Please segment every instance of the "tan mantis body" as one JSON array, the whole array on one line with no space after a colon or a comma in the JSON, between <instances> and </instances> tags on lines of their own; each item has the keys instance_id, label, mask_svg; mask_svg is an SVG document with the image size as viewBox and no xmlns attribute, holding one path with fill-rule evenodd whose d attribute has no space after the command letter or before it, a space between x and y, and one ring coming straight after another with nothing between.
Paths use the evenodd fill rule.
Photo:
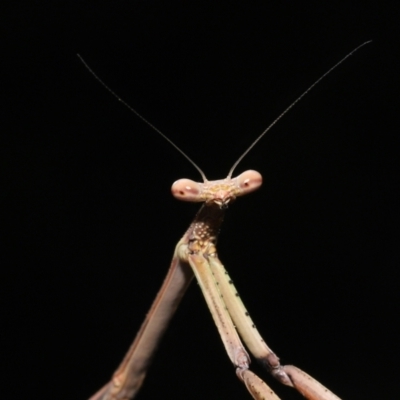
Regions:
<instances>
[{"instance_id":1,"label":"tan mantis body","mask_svg":"<svg viewBox=\"0 0 400 400\"><path fill-rule=\"evenodd\" d=\"M235 178L231 179L232 172L241 160L275 123L317 84L334 69L357 50L369 42L365 42L347 55L324 74L282 113L252 144L233 165L226 179L215 181L208 181L203 173L195 163L161 132L122 100L98 78L81 58L88 69L110 92L139 117L168 141L192 163L202 175L204 183L198 183L185 179L175 182L172 187L172 193L180 200L204 203L189 228L176 247L170 268L163 284L133 343L121 364L114 374L111 381L90 398L90 400L126 400L133 399L140 389L158 344L191 280L195 276L203 293L229 358L234 366L238 377L245 385L254 399L276 400L280 398L259 377L249 370L250 358L242 343L241 339L260 364L264 366L277 380L286 385L293 387L309 400L340 400L338 397L306 373L294 366L282 366L274 352L268 347L255 327L232 282L217 255L216 242L224 211L236 197L252 192L261 186L262 178L257 171L247 171Z\"/></svg>"},{"instance_id":2,"label":"tan mantis body","mask_svg":"<svg viewBox=\"0 0 400 400\"><path fill-rule=\"evenodd\" d=\"M205 202L182 239L177 244L169 272L142 326L125 358L109 383L89 400L126 400L134 398L142 383L158 343L194 274L199 284L218 330L227 353L236 370L236 374L244 383L254 399L280 399L262 380L249 370L250 358L240 339L239 335L256 358L271 374L283 384L294 387L311 400L338 400L339 398L302 371L292 366L281 366L278 358L266 344L257 330L242 302L228 274L217 256L216 244L219 228L222 222L224 210L236 197L252 192L262 185L261 175L255 171L247 171L236 178L198 184L185 179L176 182L172 188L175 197L185 200Z\"/></svg>"}]
</instances>

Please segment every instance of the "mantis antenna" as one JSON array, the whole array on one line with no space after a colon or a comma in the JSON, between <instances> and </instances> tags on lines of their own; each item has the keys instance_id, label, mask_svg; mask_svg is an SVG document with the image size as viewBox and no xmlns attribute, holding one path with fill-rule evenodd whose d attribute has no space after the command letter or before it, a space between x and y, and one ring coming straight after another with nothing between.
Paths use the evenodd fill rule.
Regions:
<instances>
[{"instance_id":1,"label":"mantis antenna","mask_svg":"<svg viewBox=\"0 0 400 400\"><path fill-rule=\"evenodd\" d=\"M305 96L328 75L348 58L361 48L366 45L372 42L372 39L359 45L334 65L311 85L278 116L251 144L237 160L231 168L226 179L230 179L235 169L242 160L274 125L286 114ZM152 124L120 97L109 87L105 84L89 66L81 56L80 54L76 54L84 65L97 81L115 97L120 102L166 140L168 142L179 152L197 169L201 176L205 184L208 181L204 173L198 165L180 148L161 131Z\"/></svg>"},{"instance_id":2,"label":"mantis antenna","mask_svg":"<svg viewBox=\"0 0 400 400\"><path fill-rule=\"evenodd\" d=\"M98 77L98 76L89 66L85 61L80 54L77 54L78 57L84 65L88 70L100 84L112 94L120 102L143 121L150 127L160 135L168 142L189 161L198 171L203 179L204 183L208 182L208 181L204 173L196 163L181 149L170 139L165 134L152 124L146 119L138 112L120 97Z\"/></svg>"},{"instance_id":3,"label":"mantis antenna","mask_svg":"<svg viewBox=\"0 0 400 400\"><path fill-rule=\"evenodd\" d=\"M251 144L237 160L234 164L230 170L227 179L231 178L233 172L237 166L242 160L267 132L291 109L306 95L318 84L328 75L348 58L361 48L366 45L372 42L371 40L365 42L358 46L349 53L334 65L310 86L294 101L264 130Z\"/></svg>"}]
</instances>

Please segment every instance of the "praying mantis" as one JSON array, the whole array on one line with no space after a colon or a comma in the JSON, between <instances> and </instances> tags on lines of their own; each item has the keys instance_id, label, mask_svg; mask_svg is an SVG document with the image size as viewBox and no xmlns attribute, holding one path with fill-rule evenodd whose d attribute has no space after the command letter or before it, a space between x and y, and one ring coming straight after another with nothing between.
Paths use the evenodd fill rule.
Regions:
<instances>
[{"instance_id":1,"label":"praying mantis","mask_svg":"<svg viewBox=\"0 0 400 400\"><path fill-rule=\"evenodd\" d=\"M256 328L231 279L217 255L216 242L225 211L237 198L257 190L262 184L262 174L252 170L246 171L232 179L233 172L241 161L266 133L298 102L325 77L370 40L358 46L327 71L303 93L263 131L234 164L225 179L208 181L204 173L180 148L103 83L78 54L78 56L95 78L121 102L183 155L199 172L203 180L201 184L188 179L180 179L173 184L171 190L174 197L180 200L203 203L194 220L176 246L169 271L137 335L119 367L114 373L111 381L92 396L89 400L127 400L135 398L142 385L159 343L190 282L195 277L201 289L228 356L234 366L237 377L243 382L251 396L257 400L278 400L279 398L262 379L249 369L251 361L248 351L276 379L282 384L292 387L309 400L341 400L337 396L305 372L292 365L281 365L278 357L268 346Z\"/></svg>"}]
</instances>

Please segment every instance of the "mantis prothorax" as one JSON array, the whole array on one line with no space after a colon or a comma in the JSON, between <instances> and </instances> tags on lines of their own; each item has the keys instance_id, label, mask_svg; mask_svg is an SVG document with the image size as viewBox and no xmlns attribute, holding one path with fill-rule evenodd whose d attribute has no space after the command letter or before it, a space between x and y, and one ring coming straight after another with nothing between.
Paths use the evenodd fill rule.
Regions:
<instances>
[{"instance_id":1,"label":"mantis prothorax","mask_svg":"<svg viewBox=\"0 0 400 400\"><path fill-rule=\"evenodd\" d=\"M178 305L194 275L202 291L228 355L236 371L236 375L245 385L254 399L276 400L280 398L269 388L267 384L249 369L251 361L246 349L280 382L296 389L309 400L338 400L339 398L313 378L295 366L281 365L277 356L266 344L252 321L227 272L218 258L216 244L219 228L222 222L224 212L228 205L238 197L257 190L262 185L262 177L258 172L249 170L232 179L233 172L241 160L272 127L280 119L317 84L339 65L368 42L357 47L332 67L315 82L264 130L235 163L224 180L208 181L201 169L174 143L105 85L81 58L80 59L97 80L119 100L154 130L170 143L194 165L203 178L203 183L197 183L188 179L177 180L172 186L172 193L179 201L204 202L194 220L176 247L170 268L149 312L128 352L109 383L92 396L89 400L124 400L133 399L139 391L158 345Z\"/></svg>"}]
</instances>

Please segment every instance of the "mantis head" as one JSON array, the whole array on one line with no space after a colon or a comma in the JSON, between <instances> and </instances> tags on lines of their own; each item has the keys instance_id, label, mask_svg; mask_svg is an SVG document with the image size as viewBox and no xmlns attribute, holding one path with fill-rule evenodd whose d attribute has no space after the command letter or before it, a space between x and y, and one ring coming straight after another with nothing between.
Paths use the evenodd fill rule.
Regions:
<instances>
[{"instance_id":1,"label":"mantis head","mask_svg":"<svg viewBox=\"0 0 400 400\"><path fill-rule=\"evenodd\" d=\"M195 202L215 203L221 208L226 208L230 202L236 199L236 197L242 196L257 190L262 184L262 177L259 172L252 170L248 170L234 178L230 178L230 176L222 180L209 181L205 180L204 183L200 183L187 179L182 179L178 180L172 185L171 190L174 197L182 201Z\"/></svg>"}]
</instances>

